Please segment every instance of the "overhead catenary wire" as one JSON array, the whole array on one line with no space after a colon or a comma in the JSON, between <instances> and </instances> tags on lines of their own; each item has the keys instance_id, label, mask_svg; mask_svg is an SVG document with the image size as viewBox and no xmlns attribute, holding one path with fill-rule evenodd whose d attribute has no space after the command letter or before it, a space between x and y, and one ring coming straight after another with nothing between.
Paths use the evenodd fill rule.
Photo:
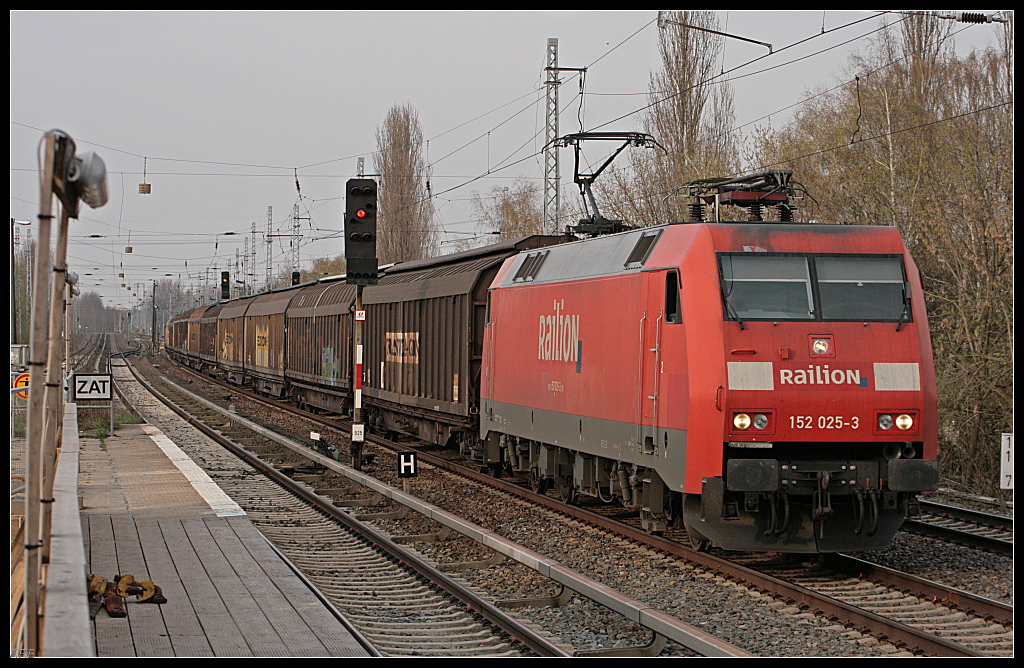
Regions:
<instances>
[{"instance_id":1,"label":"overhead catenary wire","mask_svg":"<svg viewBox=\"0 0 1024 668\"><path fill-rule=\"evenodd\" d=\"M519 147L503 160L498 161L492 165L488 164L488 169L486 173L467 177L460 183L441 190L435 188L431 196L435 199L442 197L463 188L484 178L492 178L496 177L498 172L506 171L528 160L538 157L539 152L533 152L526 156L518 159L513 159L517 152L529 143L529 141ZM334 162L347 158L339 158L334 160L311 164L300 168L292 167L285 167L274 165L266 165L247 163L221 161L199 160L189 160L182 158L166 158L165 160L177 162L213 165L232 166L241 166L247 168L258 168L269 169L273 171L291 169L296 179L297 190L299 190L298 177L297 173L299 169L304 169L329 162ZM507 106L523 99L537 94L536 89L531 91L513 100L491 110L453 127L435 136L441 136L455 131L470 124L475 121L485 117L490 114ZM823 29L821 33L776 50L776 54L784 50L824 34L828 34L845 27L870 19L875 18L880 15L877 14L831 29L827 31ZM737 78L750 77L817 55L827 50L827 49L809 55L754 72L745 73L736 77ZM638 30L634 31L631 35L611 49L607 51L594 61L591 66L607 57L627 40L632 38L654 23L653 19ZM237 173L238 176L249 177L256 176L273 178L282 175L273 173L257 175L242 173ZM317 234L312 236L309 243L325 238L330 238L334 233L328 232L328 236L320 238ZM581 119L583 115L583 105L585 98L581 96L578 114ZM837 48L843 44L846 44L853 40L862 38L866 35L862 35L843 42L841 44L829 47L831 49ZM129 151L120 151L126 154L147 158L140 154ZM489 132L500 127L510 119L506 119L496 125ZM513 117L533 107L533 102L530 107L526 107L522 110L513 115ZM115 149L111 147L97 144L97 145L110 150L118 151L121 149ZM744 64L739 67L744 67L761 59L759 58ZM643 111L644 107L630 112L630 115ZM308 178L319 178L321 175L308 175ZM322 202L332 201L330 199L316 200ZM472 142L467 142L462 148L471 145ZM316 229L312 221L310 223L311 229ZM732 68L729 72L734 72L738 68ZM441 158L442 160L453 153L451 153ZM453 198L448 198L449 201L457 201ZM306 208L310 211L313 207L311 206ZM608 123L597 126L602 127ZM124 172L122 178L128 172ZM593 95L596 93L589 93L587 94ZM193 176L194 173L187 173ZM486 133L480 136L486 136ZM826 148L821 150L830 150ZM306 178L307 174L302 176ZM124 189L122 182L122 190ZM120 218L118 223L121 223Z\"/></svg>"}]
</instances>

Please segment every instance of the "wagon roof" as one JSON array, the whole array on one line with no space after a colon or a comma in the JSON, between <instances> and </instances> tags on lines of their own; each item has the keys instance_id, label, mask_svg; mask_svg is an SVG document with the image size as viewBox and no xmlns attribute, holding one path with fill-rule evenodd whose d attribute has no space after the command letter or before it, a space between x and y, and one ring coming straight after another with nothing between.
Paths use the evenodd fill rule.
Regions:
<instances>
[{"instance_id":1,"label":"wagon roof","mask_svg":"<svg viewBox=\"0 0 1024 668\"><path fill-rule=\"evenodd\" d=\"M219 314L219 319L229 319L243 316L249 306L255 298L255 296L248 296L241 298L226 302Z\"/></svg>"},{"instance_id":2,"label":"wagon roof","mask_svg":"<svg viewBox=\"0 0 1024 668\"><path fill-rule=\"evenodd\" d=\"M288 308L287 313L288 317L305 317L336 314L348 312L356 294L356 286L339 281L327 282L302 289L294 298Z\"/></svg>"},{"instance_id":3,"label":"wagon roof","mask_svg":"<svg viewBox=\"0 0 1024 668\"><path fill-rule=\"evenodd\" d=\"M556 235L533 235L438 257L395 264L386 270L386 275L392 275L404 272L421 270L431 267L461 262L465 260L487 256L499 255L504 256L520 251L566 242L566 236Z\"/></svg>"},{"instance_id":4,"label":"wagon roof","mask_svg":"<svg viewBox=\"0 0 1024 668\"><path fill-rule=\"evenodd\" d=\"M200 318L201 322L217 319L221 311L225 306L227 302L219 302L207 308Z\"/></svg>"},{"instance_id":5,"label":"wagon roof","mask_svg":"<svg viewBox=\"0 0 1024 668\"><path fill-rule=\"evenodd\" d=\"M189 312L186 319L190 322L194 322L198 321L203 314L211 305L203 305L205 306L198 307Z\"/></svg>"},{"instance_id":6,"label":"wagon roof","mask_svg":"<svg viewBox=\"0 0 1024 668\"><path fill-rule=\"evenodd\" d=\"M283 290L285 291L266 293L259 295L255 298L246 313L247 316L253 316L283 314L287 308L290 301L296 295L298 291L294 290Z\"/></svg>"}]
</instances>

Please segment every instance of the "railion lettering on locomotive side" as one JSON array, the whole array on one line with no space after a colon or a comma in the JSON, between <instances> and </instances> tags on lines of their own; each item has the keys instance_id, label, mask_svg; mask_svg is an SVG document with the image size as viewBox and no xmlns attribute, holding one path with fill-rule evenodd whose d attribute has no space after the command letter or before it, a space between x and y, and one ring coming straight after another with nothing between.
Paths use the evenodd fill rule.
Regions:
<instances>
[{"instance_id":1,"label":"railion lettering on locomotive side","mask_svg":"<svg viewBox=\"0 0 1024 668\"><path fill-rule=\"evenodd\" d=\"M579 338L580 316L576 314L564 314L564 300L554 300L552 314L540 314L539 320L538 359L546 361L557 361L577 363L579 358Z\"/></svg>"}]
</instances>

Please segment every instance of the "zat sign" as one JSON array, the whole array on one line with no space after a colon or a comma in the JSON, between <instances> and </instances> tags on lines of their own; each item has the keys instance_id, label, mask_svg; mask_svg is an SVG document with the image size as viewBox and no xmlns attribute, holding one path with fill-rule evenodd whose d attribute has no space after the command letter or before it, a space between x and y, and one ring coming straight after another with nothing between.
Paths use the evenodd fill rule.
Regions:
<instances>
[{"instance_id":1,"label":"zat sign","mask_svg":"<svg viewBox=\"0 0 1024 668\"><path fill-rule=\"evenodd\" d=\"M76 401L93 399L98 400L112 400L112 378L110 374L76 374L74 377L74 398Z\"/></svg>"}]
</instances>

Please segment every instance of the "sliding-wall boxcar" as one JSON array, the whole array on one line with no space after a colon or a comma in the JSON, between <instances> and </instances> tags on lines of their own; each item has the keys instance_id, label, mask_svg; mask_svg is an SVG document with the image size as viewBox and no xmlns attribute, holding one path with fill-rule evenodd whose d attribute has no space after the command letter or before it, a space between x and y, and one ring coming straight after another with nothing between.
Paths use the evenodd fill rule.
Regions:
<instances>
[{"instance_id":1,"label":"sliding-wall boxcar","mask_svg":"<svg viewBox=\"0 0 1024 668\"><path fill-rule=\"evenodd\" d=\"M188 364L197 369L201 368L200 353L201 342L200 331L200 321L204 312L210 307L203 306L192 310L185 321L186 337L184 346Z\"/></svg>"},{"instance_id":2,"label":"sliding-wall boxcar","mask_svg":"<svg viewBox=\"0 0 1024 668\"><path fill-rule=\"evenodd\" d=\"M205 309L199 318L199 361L202 371L209 373L218 368L217 341L218 317L225 304L220 302Z\"/></svg>"},{"instance_id":3,"label":"sliding-wall boxcar","mask_svg":"<svg viewBox=\"0 0 1024 668\"><path fill-rule=\"evenodd\" d=\"M192 311L185 311L175 315L169 319L165 329L165 349L170 355L176 359L183 359L186 351L188 330L187 329L187 321Z\"/></svg>"},{"instance_id":4,"label":"sliding-wall boxcar","mask_svg":"<svg viewBox=\"0 0 1024 668\"><path fill-rule=\"evenodd\" d=\"M285 359L286 340L285 335L285 313L292 298L299 292L299 288L288 288L259 295L253 299L244 315L245 327L244 337L245 345L245 371L254 390L271 396L282 397L286 396Z\"/></svg>"},{"instance_id":5,"label":"sliding-wall boxcar","mask_svg":"<svg viewBox=\"0 0 1024 668\"><path fill-rule=\"evenodd\" d=\"M366 312L363 393L371 427L385 431L410 433L428 442L458 446L465 452L477 446L476 429L479 410L479 379L488 286L504 260L520 251L564 241L562 236L535 236L433 259L403 263L388 268L378 285L364 290L364 304Z\"/></svg>"},{"instance_id":6,"label":"sliding-wall boxcar","mask_svg":"<svg viewBox=\"0 0 1024 668\"><path fill-rule=\"evenodd\" d=\"M335 277L301 289L293 298L286 312L287 339L286 362L290 396L296 403L338 413L347 413L351 407L350 380L352 372L351 344L352 307L356 294L356 288Z\"/></svg>"},{"instance_id":7,"label":"sliding-wall boxcar","mask_svg":"<svg viewBox=\"0 0 1024 668\"><path fill-rule=\"evenodd\" d=\"M245 314L249 306L256 297L252 295L226 302L218 314L217 329L217 351L219 372L230 382L242 385L246 380L245 357Z\"/></svg>"}]
</instances>

